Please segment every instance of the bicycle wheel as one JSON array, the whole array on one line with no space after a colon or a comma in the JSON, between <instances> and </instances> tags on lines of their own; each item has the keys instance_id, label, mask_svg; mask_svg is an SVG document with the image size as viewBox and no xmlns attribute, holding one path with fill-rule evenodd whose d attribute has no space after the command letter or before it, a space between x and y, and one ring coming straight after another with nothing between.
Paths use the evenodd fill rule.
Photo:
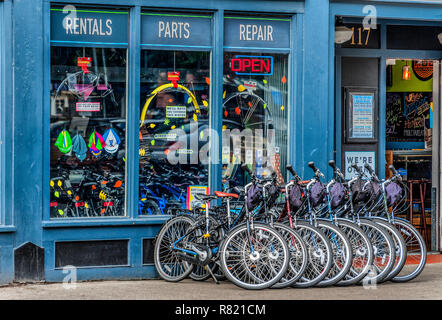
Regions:
<instances>
[{"instance_id":1,"label":"bicycle wheel","mask_svg":"<svg viewBox=\"0 0 442 320\"><path fill-rule=\"evenodd\" d=\"M405 264L400 272L396 276L391 279L391 281L396 282L404 282L409 281L417 277L423 270L425 266L427 258L427 250L424 239L418 230L411 224L407 221L401 219L395 218L393 223L403 237L407 248L407 256Z\"/></svg>"},{"instance_id":2,"label":"bicycle wheel","mask_svg":"<svg viewBox=\"0 0 442 320\"><path fill-rule=\"evenodd\" d=\"M299 221L293 226L294 230L298 232L306 244L307 248L307 266L302 276L291 286L298 288L307 288L315 285L326 277L332 266L332 256L333 254L330 242L324 233L318 228L305 221Z\"/></svg>"},{"instance_id":3,"label":"bicycle wheel","mask_svg":"<svg viewBox=\"0 0 442 320\"><path fill-rule=\"evenodd\" d=\"M282 288L290 286L296 282L303 274L307 266L307 248L305 243L300 235L296 231L285 225L280 223L274 223L273 226L284 238L286 240L290 254L289 266L286 272L279 282L273 285L272 288Z\"/></svg>"},{"instance_id":4,"label":"bicycle wheel","mask_svg":"<svg viewBox=\"0 0 442 320\"><path fill-rule=\"evenodd\" d=\"M328 221L317 219L317 225L325 234L329 239L330 243L332 247L333 255L333 262L332 267L326 277L320 282L316 285L322 287L329 286L333 285L343 279L350 269L351 267L353 258L352 253L352 247L350 242L348 238L342 230L337 226Z\"/></svg>"},{"instance_id":5,"label":"bicycle wheel","mask_svg":"<svg viewBox=\"0 0 442 320\"><path fill-rule=\"evenodd\" d=\"M206 245L212 248L219 245L224 236L223 229L219 225L218 221L212 216L209 216L209 238L197 237L202 240L197 242L201 244ZM204 281L210 278L211 275L206 266L199 265L195 265L190 275L190 279L197 281ZM199 228L201 234L205 233L206 217L201 215L196 218L196 224ZM219 267L219 265L215 263L210 263L209 266L214 274L218 279L217 275Z\"/></svg>"},{"instance_id":6,"label":"bicycle wheel","mask_svg":"<svg viewBox=\"0 0 442 320\"><path fill-rule=\"evenodd\" d=\"M369 238L359 226L351 220L347 220L342 218L338 218L337 226L346 234L350 241L352 248L353 258L352 265L349 271L343 279L339 281L336 285L341 286L346 286L358 283L367 275L373 262L373 248Z\"/></svg>"},{"instance_id":7,"label":"bicycle wheel","mask_svg":"<svg viewBox=\"0 0 442 320\"><path fill-rule=\"evenodd\" d=\"M399 273L402 269L405 263L407 256L407 250L405 242L400 232L396 228L395 226L383 218L373 217L372 220L376 223L381 225L391 234L395 244L395 262L393 268L388 275L383 281L389 281Z\"/></svg>"},{"instance_id":8,"label":"bicycle wheel","mask_svg":"<svg viewBox=\"0 0 442 320\"><path fill-rule=\"evenodd\" d=\"M226 277L237 286L247 289L262 289L267 288L273 285L283 277L287 270L289 262L289 250L284 238L273 228L262 223L253 222L253 227L246 224L242 224L232 229L226 237L220 247L220 257L221 267Z\"/></svg>"},{"instance_id":9,"label":"bicycle wheel","mask_svg":"<svg viewBox=\"0 0 442 320\"><path fill-rule=\"evenodd\" d=\"M383 282L381 281L386 278L393 268L395 261L395 245L392 237L387 230L380 225L366 218L359 218L358 224L369 238L373 248L373 255L374 255L372 268L366 276L360 281L371 284Z\"/></svg>"},{"instance_id":10,"label":"bicycle wheel","mask_svg":"<svg viewBox=\"0 0 442 320\"><path fill-rule=\"evenodd\" d=\"M194 240L195 236L195 232L190 232L194 226L195 220L187 216L177 216L167 221L165 225L162 227L155 240L154 255L154 261L157 272L161 278L167 281L177 282L187 277L192 271L194 265L184 260L183 260L179 253L179 251L172 248L173 243L182 238L182 243L188 243Z\"/></svg>"}]
</instances>

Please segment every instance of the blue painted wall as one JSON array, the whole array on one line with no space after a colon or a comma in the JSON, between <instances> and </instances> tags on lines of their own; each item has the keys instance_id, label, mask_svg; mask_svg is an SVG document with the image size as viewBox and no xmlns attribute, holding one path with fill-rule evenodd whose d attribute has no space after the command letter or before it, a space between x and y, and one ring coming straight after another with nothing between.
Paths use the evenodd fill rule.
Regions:
<instances>
[{"instance_id":1,"label":"blue painted wall","mask_svg":"<svg viewBox=\"0 0 442 320\"><path fill-rule=\"evenodd\" d=\"M302 109L297 108L301 115L301 123L302 129L298 131L301 136L300 141L301 146L298 150L300 158L296 166L300 171L301 176L307 179L313 176L313 171L306 165L310 161L314 161L317 166L323 173L327 173L328 169L328 161L333 158L333 135L334 129L330 125L330 118L333 119L333 112L334 108L329 108L328 89L330 84L328 76L329 68L329 61L328 57L329 47L329 0L311 0L305 2L304 32L303 89L302 96L303 98Z\"/></svg>"}]
</instances>

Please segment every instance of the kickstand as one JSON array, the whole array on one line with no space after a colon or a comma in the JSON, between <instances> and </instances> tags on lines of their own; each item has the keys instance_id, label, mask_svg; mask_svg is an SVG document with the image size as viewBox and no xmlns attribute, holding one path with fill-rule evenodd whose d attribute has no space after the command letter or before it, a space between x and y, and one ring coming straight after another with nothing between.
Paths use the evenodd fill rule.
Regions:
<instances>
[{"instance_id":1,"label":"kickstand","mask_svg":"<svg viewBox=\"0 0 442 320\"><path fill-rule=\"evenodd\" d=\"M216 284L219 284L219 282L216 278L212 271L211 267L208 265L205 266L214 280Z\"/></svg>"}]
</instances>

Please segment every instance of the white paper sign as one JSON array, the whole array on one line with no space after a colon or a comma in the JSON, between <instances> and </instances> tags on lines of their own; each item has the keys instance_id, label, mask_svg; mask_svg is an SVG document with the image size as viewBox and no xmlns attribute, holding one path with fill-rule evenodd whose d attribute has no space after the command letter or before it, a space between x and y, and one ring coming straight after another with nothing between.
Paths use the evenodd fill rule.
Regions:
<instances>
[{"instance_id":1,"label":"white paper sign","mask_svg":"<svg viewBox=\"0 0 442 320\"><path fill-rule=\"evenodd\" d=\"M186 118L186 110L187 110L186 106L166 106L166 117L169 118Z\"/></svg>"},{"instance_id":2,"label":"white paper sign","mask_svg":"<svg viewBox=\"0 0 442 320\"><path fill-rule=\"evenodd\" d=\"M79 112L99 112L100 110L100 102L77 102L76 105L76 111Z\"/></svg>"}]
</instances>

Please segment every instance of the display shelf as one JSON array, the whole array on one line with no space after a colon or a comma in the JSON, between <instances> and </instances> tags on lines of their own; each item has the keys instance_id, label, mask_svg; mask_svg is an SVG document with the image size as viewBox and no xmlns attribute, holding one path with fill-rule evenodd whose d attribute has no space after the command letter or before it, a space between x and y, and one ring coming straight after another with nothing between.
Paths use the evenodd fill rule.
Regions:
<instances>
[{"instance_id":1,"label":"display shelf","mask_svg":"<svg viewBox=\"0 0 442 320\"><path fill-rule=\"evenodd\" d=\"M392 150L393 156L411 157L418 156L432 156L432 150Z\"/></svg>"}]
</instances>

